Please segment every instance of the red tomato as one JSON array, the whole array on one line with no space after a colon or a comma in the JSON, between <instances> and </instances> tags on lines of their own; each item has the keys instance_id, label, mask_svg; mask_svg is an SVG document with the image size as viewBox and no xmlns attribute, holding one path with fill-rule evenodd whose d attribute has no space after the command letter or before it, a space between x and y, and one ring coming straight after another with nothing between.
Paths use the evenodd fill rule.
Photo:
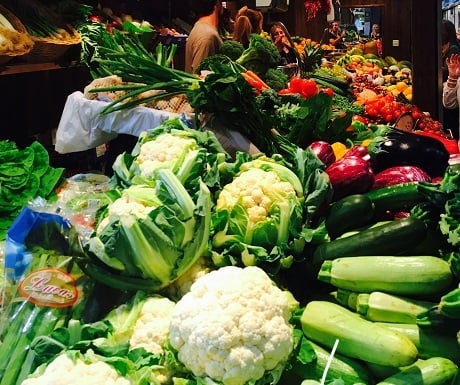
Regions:
<instances>
[{"instance_id":1,"label":"red tomato","mask_svg":"<svg viewBox=\"0 0 460 385\"><path fill-rule=\"evenodd\" d=\"M331 88L327 87L325 88L323 88L320 90L329 96L332 97L334 96L334 92Z\"/></svg>"},{"instance_id":2,"label":"red tomato","mask_svg":"<svg viewBox=\"0 0 460 385\"><path fill-rule=\"evenodd\" d=\"M282 89L278 91L279 96L280 95L284 95L293 93L292 89L288 88L284 88L286 89Z\"/></svg>"},{"instance_id":3,"label":"red tomato","mask_svg":"<svg viewBox=\"0 0 460 385\"><path fill-rule=\"evenodd\" d=\"M296 76L291 79L289 83L289 89L294 93L301 93L302 90L303 80L301 77Z\"/></svg>"},{"instance_id":4,"label":"red tomato","mask_svg":"<svg viewBox=\"0 0 460 385\"><path fill-rule=\"evenodd\" d=\"M310 79L303 79L302 85L301 88L301 95L305 98L309 98L317 94L318 92L318 86L317 84L314 80Z\"/></svg>"},{"instance_id":5,"label":"red tomato","mask_svg":"<svg viewBox=\"0 0 460 385\"><path fill-rule=\"evenodd\" d=\"M415 109L411 112L413 118L416 120L420 118L421 115L419 111Z\"/></svg>"}]
</instances>

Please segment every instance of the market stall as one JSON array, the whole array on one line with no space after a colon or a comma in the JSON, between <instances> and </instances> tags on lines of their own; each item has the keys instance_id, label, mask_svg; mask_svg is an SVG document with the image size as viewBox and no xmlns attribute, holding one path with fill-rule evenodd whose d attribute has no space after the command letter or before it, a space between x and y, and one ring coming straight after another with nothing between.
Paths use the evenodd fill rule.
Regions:
<instances>
[{"instance_id":1,"label":"market stall","mask_svg":"<svg viewBox=\"0 0 460 385\"><path fill-rule=\"evenodd\" d=\"M175 70L164 51L150 52L124 33L102 29L106 44L92 64L95 84L69 95L59 126L56 147L63 152L98 146L124 132L138 137L134 149L118 154L111 178L98 174L63 178L63 170L52 166L43 147L37 143L23 151L10 142L0 142L2 211L4 216L2 307L0 311L0 385L49 383L64 379L65 383L170 384L180 385L347 384L456 384L460 364L459 315L458 193L460 184L459 147L441 124L410 102L411 64L401 58L370 56L354 47L340 55L325 56L324 49L316 41L297 39L303 57L297 74L288 76L277 69L277 61L259 60L277 56L269 40L261 34L235 61L217 56L206 61L206 77ZM169 100L180 95L186 102L188 111L167 111Z\"/></svg>"}]
</instances>

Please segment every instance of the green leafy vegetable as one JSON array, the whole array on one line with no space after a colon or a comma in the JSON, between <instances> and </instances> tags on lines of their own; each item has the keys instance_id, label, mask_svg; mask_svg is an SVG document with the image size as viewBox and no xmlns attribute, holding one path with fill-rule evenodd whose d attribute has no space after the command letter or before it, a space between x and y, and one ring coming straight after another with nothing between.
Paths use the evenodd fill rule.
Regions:
<instances>
[{"instance_id":1,"label":"green leafy vegetable","mask_svg":"<svg viewBox=\"0 0 460 385\"><path fill-rule=\"evenodd\" d=\"M196 181L197 187L191 195L173 172L167 168L160 168L154 171L154 186L142 185L133 185L123 190L120 197L103 210L103 214L99 218L95 235L89 239L86 249L88 255L82 263L84 270L95 279L108 285L124 289L134 289L128 286L127 281L139 283L138 289L146 289L146 282L150 291L156 291L166 286L179 277L207 251L210 224L211 195L207 186L200 180ZM105 274L93 275L92 265L101 266L107 270Z\"/></svg>"}]
</instances>

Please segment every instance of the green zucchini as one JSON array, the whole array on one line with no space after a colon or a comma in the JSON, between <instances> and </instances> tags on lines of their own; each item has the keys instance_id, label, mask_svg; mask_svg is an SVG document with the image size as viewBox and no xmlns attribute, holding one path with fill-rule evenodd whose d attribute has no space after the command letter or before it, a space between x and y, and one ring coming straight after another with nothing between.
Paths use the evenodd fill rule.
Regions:
<instances>
[{"instance_id":1,"label":"green zucchini","mask_svg":"<svg viewBox=\"0 0 460 385\"><path fill-rule=\"evenodd\" d=\"M357 293L342 289L338 289L337 294L337 299L339 303L348 307L370 321L383 322L392 322L416 324L417 320L417 315L435 306L434 302L418 300L406 297L398 296L392 294L376 291L369 293Z\"/></svg>"},{"instance_id":2,"label":"green zucchini","mask_svg":"<svg viewBox=\"0 0 460 385\"><path fill-rule=\"evenodd\" d=\"M335 239L346 232L366 225L370 223L374 216L374 206L371 200L364 194L352 194L341 199L333 203L330 208L325 221L325 227L331 239Z\"/></svg>"},{"instance_id":3,"label":"green zucchini","mask_svg":"<svg viewBox=\"0 0 460 385\"><path fill-rule=\"evenodd\" d=\"M430 256L357 256L340 258L330 261L324 261L318 273L318 280L332 284L338 288L356 292L369 293L375 291L381 291L392 294L411 297L418 297L434 295L438 295L450 287L454 279L448 262L438 257Z\"/></svg>"},{"instance_id":4,"label":"green zucchini","mask_svg":"<svg viewBox=\"0 0 460 385\"><path fill-rule=\"evenodd\" d=\"M420 358L425 359L436 357L443 357L451 360L458 365L460 365L460 347L457 342L455 335L432 331L427 331L415 324L408 324L388 322L376 322L380 325L384 326L403 334L411 340L418 349Z\"/></svg>"},{"instance_id":5,"label":"green zucchini","mask_svg":"<svg viewBox=\"0 0 460 385\"><path fill-rule=\"evenodd\" d=\"M407 182L384 187L367 192L365 194L373 203L375 207L375 212L384 213L388 211L409 209L419 203L426 201L426 197L419 191L417 182Z\"/></svg>"},{"instance_id":6,"label":"green zucchini","mask_svg":"<svg viewBox=\"0 0 460 385\"><path fill-rule=\"evenodd\" d=\"M331 380L340 378L345 385L368 384L373 382L370 370L358 360L335 353L333 357L330 359L330 352L319 345L309 340L308 341L310 345L311 345L316 356L315 362L298 368L294 367L295 373L303 379L311 379L320 380L325 370L329 359L331 360L326 379L330 379Z\"/></svg>"},{"instance_id":7,"label":"green zucchini","mask_svg":"<svg viewBox=\"0 0 460 385\"><path fill-rule=\"evenodd\" d=\"M313 264L319 264L326 260L331 260L342 257L359 256L386 255L397 255L404 254L409 252L424 240L427 234L427 227L424 222L420 219L412 217L407 217L401 219L390 221L379 226L367 228L355 234L345 238L340 238L318 245L313 253Z\"/></svg>"},{"instance_id":8,"label":"green zucchini","mask_svg":"<svg viewBox=\"0 0 460 385\"><path fill-rule=\"evenodd\" d=\"M442 357L434 357L426 360L419 360L415 363L378 383L377 385L447 385L451 383L459 371L457 365L450 360Z\"/></svg>"},{"instance_id":9,"label":"green zucchini","mask_svg":"<svg viewBox=\"0 0 460 385\"><path fill-rule=\"evenodd\" d=\"M344 79L339 79L338 77L324 73L319 73L315 72L309 76L315 80L321 80L328 83L340 88L344 90L348 90L350 88L350 84Z\"/></svg>"},{"instance_id":10,"label":"green zucchini","mask_svg":"<svg viewBox=\"0 0 460 385\"><path fill-rule=\"evenodd\" d=\"M339 340L336 351L345 356L381 365L392 366L405 366L414 363L418 357L418 351L414 344L404 335L364 319L354 312L336 303L318 300L308 302L304 309L300 319L303 332L307 338L330 349L334 346L336 340Z\"/></svg>"}]
</instances>

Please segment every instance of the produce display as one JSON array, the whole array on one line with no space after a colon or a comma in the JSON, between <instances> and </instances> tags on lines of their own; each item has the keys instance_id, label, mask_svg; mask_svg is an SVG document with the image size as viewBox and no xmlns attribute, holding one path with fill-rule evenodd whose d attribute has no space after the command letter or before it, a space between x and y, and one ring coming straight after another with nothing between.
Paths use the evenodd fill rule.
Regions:
<instances>
[{"instance_id":1,"label":"produce display","mask_svg":"<svg viewBox=\"0 0 460 385\"><path fill-rule=\"evenodd\" d=\"M374 64L323 66L313 46L308 46L311 62L278 89L271 86L266 74L277 69L270 41L261 36L253 37L252 44L235 59L221 60L220 52L207 63L210 73L203 77L171 68L167 51L147 52L137 38L121 39L121 33L100 28L99 51L89 56L95 82L86 94L106 100L104 115L185 94L194 116L177 115L141 134L133 151L120 153L113 166L114 176L94 189L73 190L65 181L54 180L46 196L34 190L11 225L5 240L5 283L0 326L0 385L50 384L63 379L66 383L161 384L187 385L350 384L454 384L459 380L460 350L460 216L459 212L460 170L458 144L438 125L425 124L431 118L415 107L401 89L398 93L375 81L384 59L374 59ZM223 126L241 134L259 149L255 154L240 150L231 155L213 132ZM401 129L396 126L403 113L411 116L411 125ZM108 76L117 76L116 83L107 83ZM6 145L0 156L11 154ZM9 163L3 162L7 176Z\"/></svg>"}]
</instances>

